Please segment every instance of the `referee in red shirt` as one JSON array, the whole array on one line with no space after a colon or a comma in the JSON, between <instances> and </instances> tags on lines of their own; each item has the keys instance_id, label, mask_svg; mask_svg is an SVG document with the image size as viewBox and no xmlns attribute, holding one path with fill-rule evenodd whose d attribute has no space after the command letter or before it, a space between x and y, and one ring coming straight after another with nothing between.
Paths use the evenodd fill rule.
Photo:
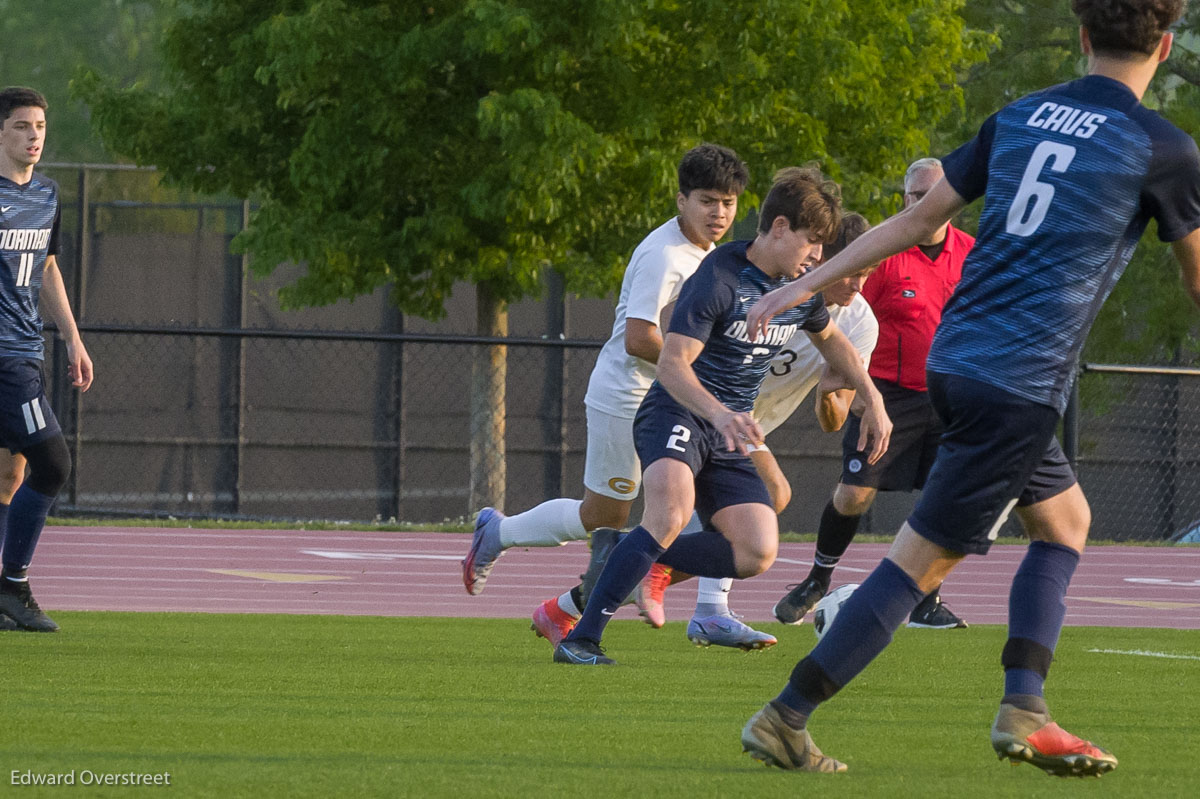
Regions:
<instances>
[{"instance_id":1,"label":"referee in red shirt","mask_svg":"<svg viewBox=\"0 0 1200 799\"><path fill-rule=\"evenodd\" d=\"M926 388L926 359L944 308L961 276L963 262L975 238L947 224L919 245L885 260L866 282L861 292L879 321L879 337L868 370L884 398L886 410L894 425L889 450L872 466L857 448L860 418L855 414L848 416L843 441L843 473L822 515L813 566L807 578L788 592L774 607L774 615L782 622L797 625L828 591L834 569L855 535L863 514L870 508L878 491L910 491L922 488L932 466L943 427L928 398ZM968 625L944 605L936 588L912 611L908 626L941 629L963 628ZM904 207L914 204L944 175L939 159L925 157L911 164L904 177Z\"/></svg>"}]
</instances>

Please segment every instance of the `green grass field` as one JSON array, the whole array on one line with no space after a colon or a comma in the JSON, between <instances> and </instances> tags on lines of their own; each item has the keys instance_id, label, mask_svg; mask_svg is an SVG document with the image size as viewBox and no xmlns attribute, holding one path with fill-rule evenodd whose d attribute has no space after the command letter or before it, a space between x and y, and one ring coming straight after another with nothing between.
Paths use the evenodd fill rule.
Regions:
<instances>
[{"instance_id":1,"label":"green grass field","mask_svg":"<svg viewBox=\"0 0 1200 799\"><path fill-rule=\"evenodd\" d=\"M162 787L13 787L13 773L170 773L172 796L248 796L642 796L869 797L1195 796L1200 789L1195 763L1200 656L1200 632L1117 628L1066 628L1049 685L1051 707L1065 726L1111 749L1122 761L1117 771L1099 781L1054 779L1029 766L1011 767L993 757L986 735L999 694L1002 627L977 627L955 632L901 630L891 648L840 696L815 715L812 728L819 745L851 766L847 775L811 775L769 770L740 753L739 730L747 718L781 688L794 663L815 641L810 629L763 625L782 641L771 651L751 654L690 646L679 623L656 631L634 620L613 622L606 644L622 665L605 670L552 665L549 647L518 621L352 617L59 612L62 634L0 634L4 730L0 738L0 794L18 796L151 796ZM1092 652L1088 649L1147 650L1191 656L1185 660Z\"/></svg>"}]
</instances>

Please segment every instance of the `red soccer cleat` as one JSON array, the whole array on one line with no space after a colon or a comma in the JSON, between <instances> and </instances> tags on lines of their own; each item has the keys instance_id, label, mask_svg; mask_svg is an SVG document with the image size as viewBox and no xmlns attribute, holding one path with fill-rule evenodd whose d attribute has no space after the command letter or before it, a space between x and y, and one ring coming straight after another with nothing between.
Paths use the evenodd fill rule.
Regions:
<instances>
[{"instance_id":1,"label":"red soccer cleat","mask_svg":"<svg viewBox=\"0 0 1200 799\"><path fill-rule=\"evenodd\" d=\"M991 731L991 742L1000 759L1008 758L1013 764L1028 762L1055 776L1101 776L1117 767L1118 761L1111 753L1066 731L1050 719L1048 714L1023 710L1012 705L1002 704Z\"/></svg>"},{"instance_id":2,"label":"red soccer cleat","mask_svg":"<svg viewBox=\"0 0 1200 799\"><path fill-rule=\"evenodd\" d=\"M540 637L547 639L553 646L557 646L574 627L579 620L561 609L558 604L558 597L547 600L536 608L532 615L531 629Z\"/></svg>"},{"instance_id":3,"label":"red soccer cleat","mask_svg":"<svg viewBox=\"0 0 1200 799\"><path fill-rule=\"evenodd\" d=\"M671 584L672 572L669 567L655 563L635 592L635 601L639 609L639 613L649 625L655 628L661 628L665 623L666 619L663 601L665 589Z\"/></svg>"}]
</instances>

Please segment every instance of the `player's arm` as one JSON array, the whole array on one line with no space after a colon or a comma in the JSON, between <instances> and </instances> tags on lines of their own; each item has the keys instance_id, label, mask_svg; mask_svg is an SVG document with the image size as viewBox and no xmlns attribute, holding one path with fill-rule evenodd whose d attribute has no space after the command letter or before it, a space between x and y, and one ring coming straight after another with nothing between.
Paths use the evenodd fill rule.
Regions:
<instances>
[{"instance_id":1,"label":"player's arm","mask_svg":"<svg viewBox=\"0 0 1200 799\"><path fill-rule=\"evenodd\" d=\"M908 249L930 236L965 207L966 202L944 177L918 202L905 213L895 215L864 233L833 258L785 286L770 292L756 302L747 315L747 333L753 338L764 336L770 320L779 313L805 302L824 287L865 269L897 253Z\"/></svg>"},{"instance_id":2,"label":"player's arm","mask_svg":"<svg viewBox=\"0 0 1200 799\"><path fill-rule=\"evenodd\" d=\"M1182 280L1185 290L1196 305L1200 307L1200 227L1182 238L1171 243L1175 257L1180 264Z\"/></svg>"},{"instance_id":3,"label":"player's arm","mask_svg":"<svg viewBox=\"0 0 1200 799\"><path fill-rule=\"evenodd\" d=\"M687 409L709 420L723 435L728 450L748 454L748 443L761 444L764 435L760 426L749 413L738 413L725 406L701 384L691 366L705 346L704 342L679 333L668 332L657 366L657 380L673 398Z\"/></svg>"},{"instance_id":4,"label":"player's arm","mask_svg":"<svg viewBox=\"0 0 1200 799\"><path fill-rule=\"evenodd\" d=\"M627 353L650 363L657 363L663 346L663 340L659 326L644 319L627 318L625 327L624 346Z\"/></svg>"},{"instance_id":5,"label":"player's arm","mask_svg":"<svg viewBox=\"0 0 1200 799\"><path fill-rule=\"evenodd\" d=\"M858 352L839 328L832 323L819 333L809 333L810 338L821 353L831 371L844 376L847 384L855 390L858 400L864 406L858 450L867 452L868 463L876 463L886 450L890 439L892 424L884 408L883 398L871 379Z\"/></svg>"},{"instance_id":6,"label":"player's arm","mask_svg":"<svg viewBox=\"0 0 1200 799\"><path fill-rule=\"evenodd\" d=\"M782 513L789 503L791 498L792 492L790 485L772 452L764 444L750 451L749 456L765 486L771 499L773 508L777 514Z\"/></svg>"},{"instance_id":7,"label":"player's arm","mask_svg":"<svg viewBox=\"0 0 1200 799\"><path fill-rule=\"evenodd\" d=\"M815 409L817 419L824 432L834 432L840 430L845 422L856 394L855 390L849 387L846 380L827 366L817 386Z\"/></svg>"},{"instance_id":8,"label":"player's arm","mask_svg":"<svg viewBox=\"0 0 1200 799\"><path fill-rule=\"evenodd\" d=\"M93 380L93 364L83 344L74 318L70 308L63 280L54 255L48 255L43 270L43 282L40 294L40 309L43 316L54 324L58 331L58 335L65 343L69 374L72 384L84 391L88 390Z\"/></svg>"}]
</instances>

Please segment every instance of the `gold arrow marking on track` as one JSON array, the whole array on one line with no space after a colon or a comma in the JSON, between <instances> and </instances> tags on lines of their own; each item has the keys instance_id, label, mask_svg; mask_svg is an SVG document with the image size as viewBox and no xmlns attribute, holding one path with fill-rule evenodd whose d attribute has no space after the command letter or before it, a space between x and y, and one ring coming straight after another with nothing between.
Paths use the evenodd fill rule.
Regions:
<instances>
[{"instance_id":1,"label":"gold arrow marking on track","mask_svg":"<svg viewBox=\"0 0 1200 799\"><path fill-rule=\"evenodd\" d=\"M1164 609L1168 610L1193 608L1200 607L1200 603L1171 602L1165 601L1137 600L1124 600L1105 598L1071 597L1069 599L1108 604L1155 609Z\"/></svg>"},{"instance_id":2,"label":"gold arrow marking on track","mask_svg":"<svg viewBox=\"0 0 1200 799\"><path fill-rule=\"evenodd\" d=\"M339 576L309 574L285 573L257 572L238 570L209 569L208 572L220 574L281 583L302 583L332 581L346 580L351 578Z\"/></svg>"}]
</instances>

